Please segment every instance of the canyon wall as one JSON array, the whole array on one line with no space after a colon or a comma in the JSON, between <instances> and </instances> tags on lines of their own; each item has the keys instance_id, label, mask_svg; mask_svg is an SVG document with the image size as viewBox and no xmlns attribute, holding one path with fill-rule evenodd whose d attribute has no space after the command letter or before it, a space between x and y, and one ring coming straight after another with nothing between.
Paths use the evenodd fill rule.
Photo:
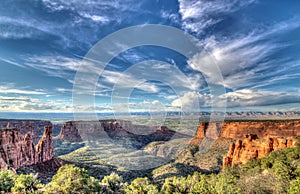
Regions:
<instances>
[{"instance_id":1,"label":"canyon wall","mask_svg":"<svg viewBox=\"0 0 300 194\"><path fill-rule=\"evenodd\" d=\"M219 138L223 138L240 139L249 134L257 134L258 138L262 138L268 136L276 137L280 137L299 136L300 134L300 120L281 121L275 120L277 121L224 121L223 123L219 122L210 122L212 123L204 122L200 123L195 136L190 142L194 144L198 144L204 137L209 137L214 139Z\"/></svg>"},{"instance_id":2,"label":"canyon wall","mask_svg":"<svg viewBox=\"0 0 300 194\"><path fill-rule=\"evenodd\" d=\"M60 133L56 138L65 140L70 141L76 142L77 141L82 141L82 139L79 133L78 126L77 128L78 122L70 121L65 123L64 123L61 129Z\"/></svg>"},{"instance_id":3,"label":"canyon wall","mask_svg":"<svg viewBox=\"0 0 300 194\"><path fill-rule=\"evenodd\" d=\"M253 135L251 134L249 135L245 135L244 139L240 140L237 140L236 143L232 143L227 154L228 155L223 158L223 169L227 166L233 166L236 164L243 164L247 163L250 159L262 158L267 154L273 151L277 150L295 146L297 144L297 140L293 137L269 137L267 136L263 138L259 139L257 135Z\"/></svg>"},{"instance_id":4,"label":"canyon wall","mask_svg":"<svg viewBox=\"0 0 300 194\"><path fill-rule=\"evenodd\" d=\"M154 126L134 125L131 121L119 120L100 120L98 121L71 121L64 123L61 129L60 134L54 139L61 139L71 141L82 141L82 139L88 139L92 135L99 137L105 137L103 138L118 136L127 136L144 135L148 135L154 133L158 133L160 132L165 133L169 130L163 126L160 127Z\"/></svg>"},{"instance_id":5,"label":"canyon wall","mask_svg":"<svg viewBox=\"0 0 300 194\"><path fill-rule=\"evenodd\" d=\"M297 141L294 137L300 135L300 120L270 120L268 121L234 121L214 122L202 122L200 123L195 136L191 139L190 143L196 145L200 145L204 138L209 139L214 139L223 138L232 139L236 140L236 143L232 143L229 148L228 154L223 159L223 168L226 166L232 166L235 164L243 164L247 162L251 159L260 158L264 157L266 154L271 152L275 150L295 146Z\"/></svg>"},{"instance_id":6,"label":"canyon wall","mask_svg":"<svg viewBox=\"0 0 300 194\"><path fill-rule=\"evenodd\" d=\"M0 169L17 169L22 166L31 165L46 161L52 159L54 156L54 148L52 140L52 126L46 126L44 129L44 134L35 147L32 136L30 132L23 136L20 130L15 128L13 129L0 129Z\"/></svg>"},{"instance_id":7,"label":"canyon wall","mask_svg":"<svg viewBox=\"0 0 300 194\"><path fill-rule=\"evenodd\" d=\"M55 137L55 139L59 139L71 141L77 141L84 140L89 142L106 141L103 139L114 141L118 144L127 147L139 149L153 141L167 141L173 138L190 138L192 137L171 130L164 126L154 126L136 125L129 121L119 120L115 120L110 120L88 121L74 121L66 122L63 126L61 132L59 136Z\"/></svg>"}]
</instances>

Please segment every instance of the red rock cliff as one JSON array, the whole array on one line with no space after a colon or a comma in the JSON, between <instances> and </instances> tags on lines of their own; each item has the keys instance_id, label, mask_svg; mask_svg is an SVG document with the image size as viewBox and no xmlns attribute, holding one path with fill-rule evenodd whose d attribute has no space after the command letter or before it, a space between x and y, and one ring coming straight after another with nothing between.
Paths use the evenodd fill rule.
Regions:
<instances>
[{"instance_id":1,"label":"red rock cliff","mask_svg":"<svg viewBox=\"0 0 300 194\"><path fill-rule=\"evenodd\" d=\"M210 136L213 137L219 137L226 138L239 139L243 138L246 134L256 134L260 138L268 136L281 137L300 136L300 121L226 121L222 123L211 122L211 123L202 122L199 125L196 136L193 138L192 142L197 142L197 140Z\"/></svg>"},{"instance_id":2,"label":"red rock cliff","mask_svg":"<svg viewBox=\"0 0 300 194\"><path fill-rule=\"evenodd\" d=\"M63 139L69 141L82 141L82 139L79 133L79 130L77 126L77 122L75 122L69 121L71 122L66 122L61 128L60 134L59 134L57 138L59 139Z\"/></svg>"},{"instance_id":3,"label":"red rock cliff","mask_svg":"<svg viewBox=\"0 0 300 194\"><path fill-rule=\"evenodd\" d=\"M222 123L220 122L209 122L211 123L204 122L200 123L196 134L189 143L200 145L202 139L207 138L213 139L220 138L228 138L232 139L237 140L236 143L231 144L227 156L223 160L223 167L228 166L232 166L235 164L243 164L253 158L261 158L274 150L282 148L290 147L296 144L296 141L293 137L300 135L300 120L280 121L226 121ZM247 135L249 134L256 134L254 135Z\"/></svg>"},{"instance_id":4,"label":"red rock cliff","mask_svg":"<svg viewBox=\"0 0 300 194\"><path fill-rule=\"evenodd\" d=\"M223 159L223 169L227 166L232 166L236 164L243 164L247 163L250 159L263 158L266 154L278 149L281 149L294 146L296 145L297 141L295 138L291 137L283 138L285 137L269 137L267 136L262 139L259 139L257 135L246 135L244 139L242 140L237 140L236 143L232 143L230 146L228 153Z\"/></svg>"},{"instance_id":5,"label":"red rock cliff","mask_svg":"<svg viewBox=\"0 0 300 194\"><path fill-rule=\"evenodd\" d=\"M43 136L36 148L33 142L31 133L26 134L23 138L19 129L4 129L0 130L0 169L17 169L23 166L35 164L46 161L53 158L54 154L53 150L54 150L52 139L52 127L45 127L44 131L45 131Z\"/></svg>"},{"instance_id":6,"label":"red rock cliff","mask_svg":"<svg viewBox=\"0 0 300 194\"><path fill-rule=\"evenodd\" d=\"M44 162L52 159L54 155L54 147L52 139L52 126L46 126L44 130L44 133L42 137L39 141L36 147L37 155L39 163L40 162Z\"/></svg>"}]
</instances>

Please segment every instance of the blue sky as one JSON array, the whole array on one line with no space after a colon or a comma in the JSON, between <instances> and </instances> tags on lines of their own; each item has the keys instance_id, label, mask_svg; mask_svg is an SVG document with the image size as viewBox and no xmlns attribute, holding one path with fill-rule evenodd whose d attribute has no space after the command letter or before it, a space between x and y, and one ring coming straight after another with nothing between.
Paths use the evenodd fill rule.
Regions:
<instances>
[{"instance_id":1,"label":"blue sky","mask_svg":"<svg viewBox=\"0 0 300 194\"><path fill-rule=\"evenodd\" d=\"M114 86L120 79L127 83L140 83L131 93L127 103L115 104L121 107L129 107L133 111L180 110L182 106L193 108L196 102L204 110L208 110L212 103L218 105L218 101L226 100L228 110L240 111L249 110L269 111L276 110L299 110L300 104L300 1L247 0L243 1L229 0L188 0L142 1L89 0L85 1L75 0L66 1L58 0L20 0L14 1L2 0L0 9L0 111L37 112L72 112L72 91L76 72L81 64L80 61L97 42L106 36L120 29L136 25L159 24L176 27L196 37L209 55L213 56L222 74L223 82L216 81L215 71L206 64L206 56L201 54L189 59L171 50L150 46L133 48L115 57L105 69L99 80L95 93L95 107L98 112L108 112L112 110L111 98ZM130 67L146 60L162 61L153 65L150 72L146 72L148 77L158 71L163 71L169 80L181 90L176 92L166 83L141 78L141 74L129 72ZM225 88L226 93L213 96L208 85L217 85ZM173 73L170 68L174 68L185 75ZM87 111L92 107L82 107Z\"/></svg>"}]
</instances>

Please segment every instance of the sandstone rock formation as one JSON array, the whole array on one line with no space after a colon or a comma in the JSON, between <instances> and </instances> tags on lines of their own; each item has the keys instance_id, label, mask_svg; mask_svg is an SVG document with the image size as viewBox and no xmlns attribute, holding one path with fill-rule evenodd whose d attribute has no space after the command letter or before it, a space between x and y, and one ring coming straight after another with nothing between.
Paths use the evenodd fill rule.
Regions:
<instances>
[{"instance_id":1,"label":"sandstone rock formation","mask_svg":"<svg viewBox=\"0 0 300 194\"><path fill-rule=\"evenodd\" d=\"M228 153L223 159L223 169L227 166L232 166L236 164L245 164L251 159L261 158L265 156L266 154L278 149L281 149L294 146L297 144L297 140L295 138L291 137L271 137L267 136L262 139L259 139L257 135L251 135L245 135L244 139L242 140L237 140L236 143L232 143L230 146Z\"/></svg>"},{"instance_id":2,"label":"sandstone rock formation","mask_svg":"<svg viewBox=\"0 0 300 194\"><path fill-rule=\"evenodd\" d=\"M239 139L243 138L246 134L256 134L260 139L267 136L282 137L287 137L291 136L291 137L300 135L300 121L298 120L284 121L275 121L226 121L222 123L218 122L210 122L212 123L203 122L199 125L196 136L190 141L195 144L200 140L205 137L218 138L218 137L225 138Z\"/></svg>"},{"instance_id":3,"label":"sandstone rock formation","mask_svg":"<svg viewBox=\"0 0 300 194\"><path fill-rule=\"evenodd\" d=\"M72 121L64 123L61 129L60 133L57 138L60 139L64 139L64 140L76 142L77 141L82 141L82 139L79 133L77 125L78 122L75 122Z\"/></svg>"},{"instance_id":4,"label":"sandstone rock formation","mask_svg":"<svg viewBox=\"0 0 300 194\"><path fill-rule=\"evenodd\" d=\"M220 138L224 138L229 139L236 140L236 143L231 144L228 152L227 156L223 158L223 167L228 166L232 166L235 164L243 164L251 159L256 158L262 158L267 154L277 149L289 147L296 145L296 141L293 137L300 135L300 120L278 120L274 121L268 120L270 121L235 121L215 122L204 122L200 123L196 135L191 139L190 143L196 145L208 144L206 143L200 143L206 140L214 140ZM247 135L252 134L254 135Z\"/></svg>"},{"instance_id":5,"label":"sandstone rock formation","mask_svg":"<svg viewBox=\"0 0 300 194\"><path fill-rule=\"evenodd\" d=\"M203 138L206 137L210 138L211 139L217 139L219 137L219 133L221 129L222 125L221 123L212 122L208 123L209 122L201 122L198 127L196 134L192 139L190 142L190 143L195 145L199 145Z\"/></svg>"},{"instance_id":6,"label":"sandstone rock formation","mask_svg":"<svg viewBox=\"0 0 300 194\"><path fill-rule=\"evenodd\" d=\"M35 143L37 143L40 138L43 134L44 126L49 126L53 124L49 121L45 120L27 120L9 119L0 119L0 129L7 128L5 129L9 129L16 128L20 130L21 135L26 135L29 131L31 134L32 138Z\"/></svg>"},{"instance_id":7,"label":"sandstone rock formation","mask_svg":"<svg viewBox=\"0 0 300 194\"><path fill-rule=\"evenodd\" d=\"M39 144L35 147L34 142L33 144L32 134L28 133L23 137L19 129L0 129L0 169L17 169L23 166L35 164L49 160L53 158L54 154L53 150L54 150L53 146L52 137L52 126L48 127L45 127L44 135Z\"/></svg>"},{"instance_id":8,"label":"sandstone rock formation","mask_svg":"<svg viewBox=\"0 0 300 194\"><path fill-rule=\"evenodd\" d=\"M154 126L136 125L129 121L120 120L116 120L110 119L112 120L86 121L74 121L66 122L63 126L60 135L55 138L62 139L72 141L78 141L83 139L89 142L95 142L100 141L103 139L114 141L119 144L126 147L135 148L139 149L151 142L156 141L167 141L173 138L180 138L187 137L186 135L178 133L163 126Z\"/></svg>"},{"instance_id":9,"label":"sandstone rock formation","mask_svg":"<svg viewBox=\"0 0 300 194\"><path fill-rule=\"evenodd\" d=\"M44 162L52 159L54 155L54 147L52 139L52 126L45 126L44 133L42 137L39 141L36 147L37 157L39 162Z\"/></svg>"}]
</instances>

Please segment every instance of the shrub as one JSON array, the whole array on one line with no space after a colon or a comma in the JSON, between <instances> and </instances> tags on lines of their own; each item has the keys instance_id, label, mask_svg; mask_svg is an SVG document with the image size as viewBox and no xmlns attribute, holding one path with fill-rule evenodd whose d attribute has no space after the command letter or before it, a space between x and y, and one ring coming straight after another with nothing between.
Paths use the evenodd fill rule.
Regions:
<instances>
[{"instance_id":1,"label":"shrub","mask_svg":"<svg viewBox=\"0 0 300 194\"><path fill-rule=\"evenodd\" d=\"M15 178L16 180L16 176L12 171L8 170L4 170L0 171L0 191L8 192L12 190L10 189L14 186Z\"/></svg>"},{"instance_id":2,"label":"shrub","mask_svg":"<svg viewBox=\"0 0 300 194\"><path fill-rule=\"evenodd\" d=\"M29 193L35 193L38 189L43 187L43 186L37 179L37 173L36 175L30 174L22 174L18 176L15 181L14 186L12 189L12 191L16 192Z\"/></svg>"},{"instance_id":3,"label":"shrub","mask_svg":"<svg viewBox=\"0 0 300 194\"><path fill-rule=\"evenodd\" d=\"M299 177L296 179L291 181L290 183L290 187L288 191L290 194L299 194L300 192L300 179Z\"/></svg>"},{"instance_id":4,"label":"shrub","mask_svg":"<svg viewBox=\"0 0 300 194\"><path fill-rule=\"evenodd\" d=\"M110 194L117 193L125 193L125 189L127 185L126 184L122 182L122 177L115 173L112 173L108 176L106 176L102 179L101 184L101 192L106 193L112 193Z\"/></svg>"},{"instance_id":5,"label":"shrub","mask_svg":"<svg viewBox=\"0 0 300 194\"><path fill-rule=\"evenodd\" d=\"M136 179L132 181L132 182L125 190L126 194L156 194L158 193L158 189L156 185L150 184L150 182L148 178L136 178Z\"/></svg>"},{"instance_id":6,"label":"shrub","mask_svg":"<svg viewBox=\"0 0 300 194\"><path fill-rule=\"evenodd\" d=\"M58 170L57 174L53 176L52 181L46 185L45 192L46 193L67 193L65 194L72 193L91 193L100 191L100 188L99 181L89 175L88 171L82 168L77 167L74 165L64 165Z\"/></svg>"}]
</instances>

